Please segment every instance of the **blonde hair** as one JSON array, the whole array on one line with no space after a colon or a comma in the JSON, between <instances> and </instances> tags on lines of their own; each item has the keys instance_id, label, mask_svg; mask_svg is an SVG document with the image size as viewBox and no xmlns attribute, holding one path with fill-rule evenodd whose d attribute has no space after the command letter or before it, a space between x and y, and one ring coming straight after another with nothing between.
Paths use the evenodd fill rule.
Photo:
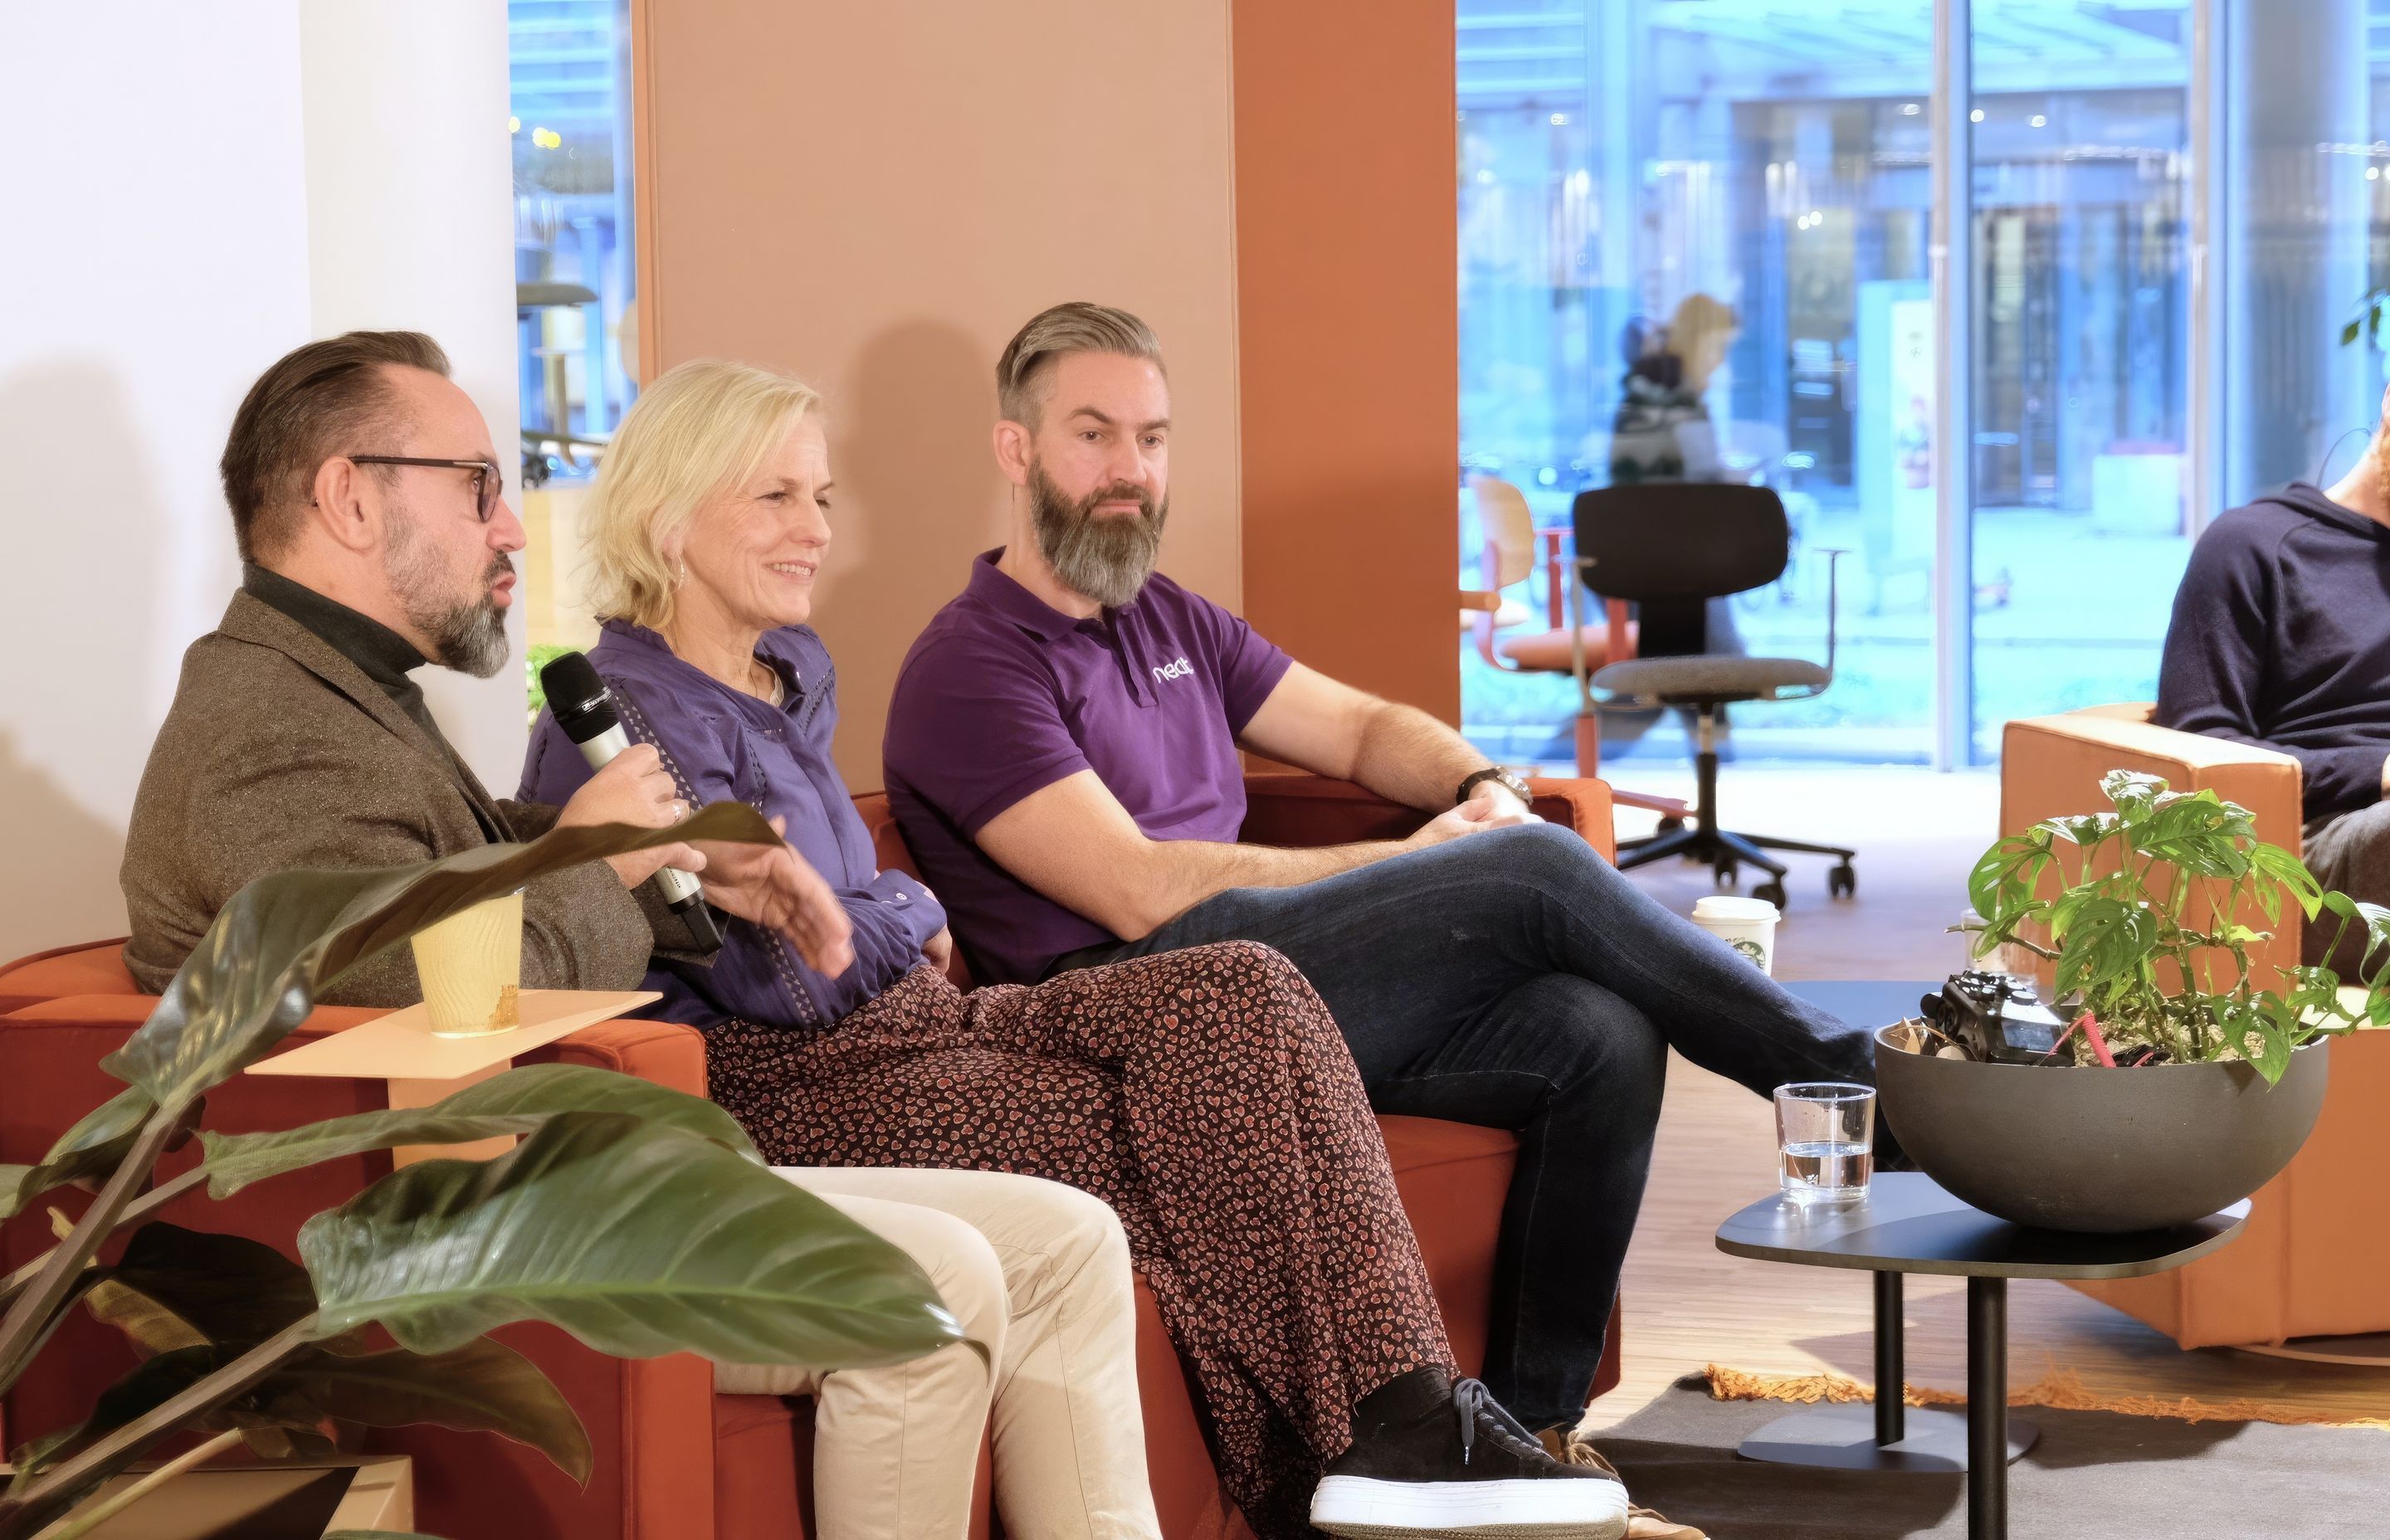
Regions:
<instances>
[{"instance_id":1,"label":"blonde hair","mask_svg":"<svg viewBox=\"0 0 2390 1540\"><path fill-rule=\"evenodd\" d=\"M1079 353L1106 353L1144 359L1165 370L1158 340L1145 321L1124 310L1086 302L1073 302L1053 306L1033 317L1012 338L998 361L996 371L1000 418L1036 430L1042 415L1044 380L1061 357Z\"/></svg>"},{"instance_id":2,"label":"blonde hair","mask_svg":"<svg viewBox=\"0 0 2390 1540\"><path fill-rule=\"evenodd\" d=\"M623 418L605 450L592 491L586 522L587 591L595 614L658 630L671 622L678 574L665 553L701 506L748 477L804 415L820 404L816 391L778 370L710 358L676 366L649 385Z\"/></svg>"}]
</instances>

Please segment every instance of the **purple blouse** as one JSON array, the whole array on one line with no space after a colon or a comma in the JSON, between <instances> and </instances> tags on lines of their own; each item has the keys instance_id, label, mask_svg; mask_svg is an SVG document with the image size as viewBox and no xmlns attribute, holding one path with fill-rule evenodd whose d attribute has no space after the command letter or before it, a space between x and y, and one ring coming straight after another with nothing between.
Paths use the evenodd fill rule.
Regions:
<instances>
[{"instance_id":1,"label":"purple blouse","mask_svg":"<svg viewBox=\"0 0 2390 1540\"><path fill-rule=\"evenodd\" d=\"M830 756L836 721L835 675L824 643L809 627L791 627L764 635L755 656L780 675L786 695L781 708L729 687L681 660L650 630L610 620L589 658L613 694L628 737L656 745L690 805L739 800L767 817L785 816L788 841L837 892L853 923L855 964L835 979L813 971L781 938L742 920L726 921L724 946L710 967L658 959L646 982L664 994L661 1015L700 1027L737 1016L761 1025L811 1028L828 1025L869 1001L924 960L923 943L947 923L942 906L919 882L903 873L879 871L869 834ZM574 745L545 709L533 730L520 796L560 806L592 774Z\"/></svg>"}]
</instances>

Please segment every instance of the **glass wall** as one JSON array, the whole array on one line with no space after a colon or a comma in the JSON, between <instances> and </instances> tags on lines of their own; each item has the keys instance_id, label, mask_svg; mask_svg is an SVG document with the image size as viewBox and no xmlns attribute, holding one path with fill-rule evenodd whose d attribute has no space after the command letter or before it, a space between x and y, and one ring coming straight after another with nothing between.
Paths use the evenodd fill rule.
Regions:
<instances>
[{"instance_id":1,"label":"glass wall","mask_svg":"<svg viewBox=\"0 0 2390 1540\"><path fill-rule=\"evenodd\" d=\"M602 441L628 405L634 390L624 367L625 324L634 289L627 0L508 0L520 379L529 480L583 474L585 456L572 453L575 441Z\"/></svg>"},{"instance_id":2,"label":"glass wall","mask_svg":"<svg viewBox=\"0 0 2390 1540\"><path fill-rule=\"evenodd\" d=\"M538 669L560 650L595 644L597 628L580 586L581 517L599 452L635 397L636 327L628 0L508 0L515 264L523 492L519 504L528 540L521 565L531 706L539 708Z\"/></svg>"},{"instance_id":3,"label":"glass wall","mask_svg":"<svg viewBox=\"0 0 2390 1540\"><path fill-rule=\"evenodd\" d=\"M1732 601L1732 624L1748 650L1819 657L1824 628L1823 548L1845 547L1841 676L1820 699L1737 713L1739 755L1924 762L1933 752L1937 350L1926 260L1932 209L1931 0L1458 0L1462 470L1516 481L1543 524L1563 525L1575 491L1651 472L1766 482L1782 494L1796 536L1785 582ZM2006 719L2153 694L2159 649L2191 539L2218 509L2282 481L2344 474L2380 409L2383 352L2338 340L2368 289L2390 281L2390 0L2308 0L2278 7L2210 0L1973 0L1970 508L1972 754L1991 758ZM1502 673L1463 638L1464 725L1493 754L1564 764L1574 689L1565 676ZM2205 197L2217 279L2212 316L2193 317L2192 214ZM1683 753L1680 735L1611 721L1604 757ZM2213 12L2213 110L2193 112L2192 32L2200 9ZM1476 583L1482 541L1460 494L1463 579ZM1522 625L1544 625L1541 580L1527 591ZM2194 433L2198 390L2211 391L2208 429ZM1668 455L1650 454L1655 409Z\"/></svg>"},{"instance_id":4,"label":"glass wall","mask_svg":"<svg viewBox=\"0 0 2390 1540\"><path fill-rule=\"evenodd\" d=\"M2191 355L2189 97L2191 0L2146 0L2128 7L1978 3L1974 18L1973 197L1973 752L1982 761L1997 757L2002 724L2012 718L2152 696L2163 634L2198 517L2188 499Z\"/></svg>"},{"instance_id":5,"label":"glass wall","mask_svg":"<svg viewBox=\"0 0 2390 1540\"><path fill-rule=\"evenodd\" d=\"M1751 651L1821 656L1828 598L1824 549L1844 548L1841 676L1829 697L1740 717L1734 731L1777 753L1923 761L1931 744L1933 492L1927 446L1934 363L1926 248L1930 208L1931 0L1855 0L1800 8L1690 0L1460 0L1458 47L1462 468L1518 483L1542 524L1564 526L1578 490L1670 475L1766 482L1780 492L1793 525L1795 556L1782 582L1732 601L1732 626ZM1464 726L1490 753L1564 763L1575 687L1566 675L1500 673L1464 643ZM1605 759L1682 751L1676 727L1615 715L1604 723ZM1463 494L1463 576L1474 583L1482 544Z\"/></svg>"}]
</instances>

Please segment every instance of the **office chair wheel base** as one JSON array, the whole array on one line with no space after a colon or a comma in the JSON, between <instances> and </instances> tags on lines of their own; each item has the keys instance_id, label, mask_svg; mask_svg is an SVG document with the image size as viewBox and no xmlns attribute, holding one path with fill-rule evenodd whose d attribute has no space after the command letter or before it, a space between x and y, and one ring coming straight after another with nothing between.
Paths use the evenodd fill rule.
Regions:
<instances>
[{"instance_id":1,"label":"office chair wheel base","mask_svg":"<svg viewBox=\"0 0 2390 1540\"><path fill-rule=\"evenodd\" d=\"M1730 889L1739 885L1739 868L1737 863L1730 860L1719 860L1714 864L1714 881L1717 887Z\"/></svg>"},{"instance_id":2,"label":"office chair wheel base","mask_svg":"<svg viewBox=\"0 0 2390 1540\"><path fill-rule=\"evenodd\" d=\"M1752 897L1773 904L1780 912L1788 905L1788 897L1781 881L1772 879L1757 886L1752 892Z\"/></svg>"},{"instance_id":3,"label":"office chair wheel base","mask_svg":"<svg viewBox=\"0 0 2390 1540\"><path fill-rule=\"evenodd\" d=\"M1656 833L1662 835L1672 834L1682 830L1685 827L1685 820L1681 817L1674 815L1664 815L1658 820L1656 827Z\"/></svg>"},{"instance_id":4,"label":"office chair wheel base","mask_svg":"<svg viewBox=\"0 0 2390 1540\"><path fill-rule=\"evenodd\" d=\"M1828 884L1831 896L1836 898L1849 898L1856 892L1856 871L1849 863L1845 862L1831 869L1828 875Z\"/></svg>"}]
</instances>

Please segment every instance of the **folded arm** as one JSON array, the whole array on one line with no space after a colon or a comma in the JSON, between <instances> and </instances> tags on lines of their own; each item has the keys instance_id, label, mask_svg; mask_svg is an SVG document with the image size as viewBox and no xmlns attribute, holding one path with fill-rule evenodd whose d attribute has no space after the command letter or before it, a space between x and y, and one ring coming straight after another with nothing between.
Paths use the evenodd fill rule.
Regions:
<instances>
[{"instance_id":1,"label":"folded arm","mask_svg":"<svg viewBox=\"0 0 2390 1540\"><path fill-rule=\"evenodd\" d=\"M1407 841L1377 841L1326 847L1290 849L1187 840L1154 841L1145 833L1091 768L1067 776L1020 800L983 827L976 839L991 858L1034 889L1126 940L1139 940L1166 921L1216 893L1237 888L1292 886L1369 864L1407 848Z\"/></svg>"}]
</instances>

